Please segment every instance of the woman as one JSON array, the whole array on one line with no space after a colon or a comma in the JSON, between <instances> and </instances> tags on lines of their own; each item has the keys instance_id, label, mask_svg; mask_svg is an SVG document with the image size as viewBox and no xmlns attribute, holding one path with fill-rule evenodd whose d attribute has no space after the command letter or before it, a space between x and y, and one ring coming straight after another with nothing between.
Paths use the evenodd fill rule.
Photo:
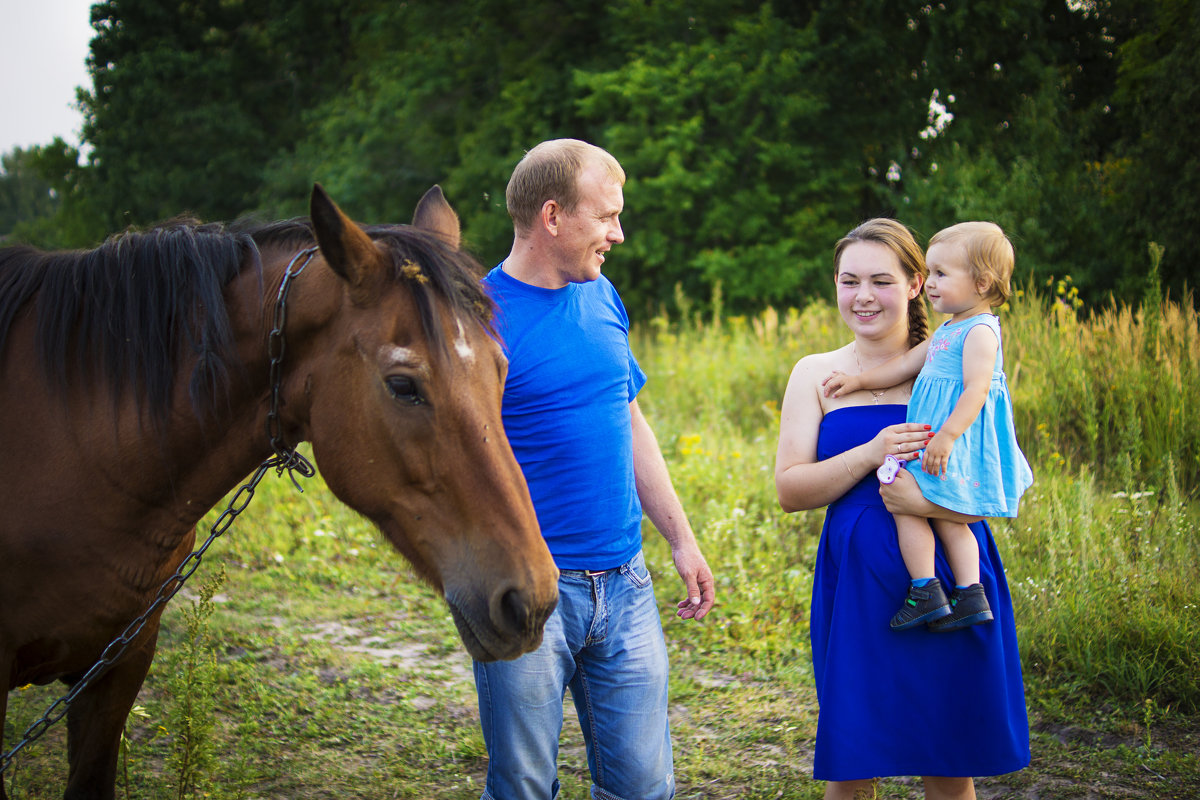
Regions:
<instances>
[{"instance_id":1,"label":"woman","mask_svg":"<svg viewBox=\"0 0 1200 800\"><path fill-rule=\"evenodd\" d=\"M921 251L908 229L893 220L875 219L862 224L837 243L834 259L838 309L854 340L839 349L802 358L792 372L783 401L776 469L777 494L785 512L829 506L817 554L811 612L811 643L820 708L813 777L828 781L825 798L872 797L874 777L921 774L928 800L974 799L973 776L1009 773L1029 764L1028 728L1011 602L996 546L986 523L947 511L925 501L911 476L902 469L894 484L880 488L875 472L888 453L912 461L934 432L921 423L904 423L911 381L883 390L863 390L835 398L824 397L820 383L832 370L858 374L904 352L929 335L922 288L927 272ZM995 623L947 633L890 630L887 621L908 583L892 512L967 521L979 542L982 570ZM952 578L939 544L935 572L944 583Z\"/></svg>"}]
</instances>

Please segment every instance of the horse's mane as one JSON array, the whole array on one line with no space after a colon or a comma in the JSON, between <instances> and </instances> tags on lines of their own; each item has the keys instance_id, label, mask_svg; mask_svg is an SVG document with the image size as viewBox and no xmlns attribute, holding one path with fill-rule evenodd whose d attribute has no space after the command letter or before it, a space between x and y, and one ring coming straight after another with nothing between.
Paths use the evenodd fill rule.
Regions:
<instances>
[{"instance_id":1,"label":"horse's mane","mask_svg":"<svg viewBox=\"0 0 1200 800\"><path fill-rule=\"evenodd\" d=\"M222 290L245 269L256 270L262 291L262 251L310 247L315 241L310 221L301 218L264 224L250 221L202 224L190 219L173 220L150 229L115 235L93 250L45 251L21 244L0 249L0 359L5 358L5 342L18 314L36 313L36 352L47 377L60 392L76 380L107 385L115 405L126 391L132 391L140 410L148 410L155 421L162 422L167 414L180 360L191 354L198 358L188 382L192 407L201 417L215 408L228 389L234 336ZM479 285L480 265L466 253L451 250L432 235L410 226L368 227L368 233L393 255L395 278L411 285L427 335L437 348L446 348L437 319L437 297L488 327L492 306Z\"/></svg>"}]
</instances>

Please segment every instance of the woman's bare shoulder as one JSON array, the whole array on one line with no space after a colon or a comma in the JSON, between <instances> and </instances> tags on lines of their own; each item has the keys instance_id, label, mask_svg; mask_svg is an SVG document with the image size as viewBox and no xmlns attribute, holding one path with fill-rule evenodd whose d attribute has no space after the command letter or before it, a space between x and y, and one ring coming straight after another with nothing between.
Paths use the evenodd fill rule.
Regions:
<instances>
[{"instance_id":1,"label":"woman's bare shoulder","mask_svg":"<svg viewBox=\"0 0 1200 800\"><path fill-rule=\"evenodd\" d=\"M829 372L838 369L843 369L851 347L848 345L836 350L805 355L797 361L793 369L793 373L822 373L818 376L822 378Z\"/></svg>"}]
</instances>

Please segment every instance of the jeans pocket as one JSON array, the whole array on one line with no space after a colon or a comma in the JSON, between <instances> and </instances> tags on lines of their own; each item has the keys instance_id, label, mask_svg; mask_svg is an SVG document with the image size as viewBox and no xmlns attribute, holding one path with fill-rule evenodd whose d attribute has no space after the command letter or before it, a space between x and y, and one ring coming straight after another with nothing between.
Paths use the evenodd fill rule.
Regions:
<instances>
[{"instance_id":1,"label":"jeans pocket","mask_svg":"<svg viewBox=\"0 0 1200 800\"><path fill-rule=\"evenodd\" d=\"M633 587L640 589L645 588L651 585L652 579L642 557L640 556L621 567L621 573L626 576Z\"/></svg>"}]
</instances>

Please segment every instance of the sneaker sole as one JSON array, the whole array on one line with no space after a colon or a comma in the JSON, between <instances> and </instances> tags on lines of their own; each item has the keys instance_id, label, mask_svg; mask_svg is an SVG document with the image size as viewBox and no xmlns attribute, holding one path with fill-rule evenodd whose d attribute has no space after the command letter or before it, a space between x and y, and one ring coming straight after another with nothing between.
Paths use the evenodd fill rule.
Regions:
<instances>
[{"instance_id":1,"label":"sneaker sole","mask_svg":"<svg viewBox=\"0 0 1200 800\"><path fill-rule=\"evenodd\" d=\"M898 625L889 623L892 630L897 631L907 630L921 625L930 623L948 616L952 613L948 605L937 608L921 616Z\"/></svg>"},{"instance_id":2,"label":"sneaker sole","mask_svg":"<svg viewBox=\"0 0 1200 800\"><path fill-rule=\"evenodd\" d=\"M936 621L930 624L930 629L939 632L944 632L961 629L986 622L992 621L994 617L990 611L983 611L959 619L939 624Z\"/></svg>"}]
</instances>

